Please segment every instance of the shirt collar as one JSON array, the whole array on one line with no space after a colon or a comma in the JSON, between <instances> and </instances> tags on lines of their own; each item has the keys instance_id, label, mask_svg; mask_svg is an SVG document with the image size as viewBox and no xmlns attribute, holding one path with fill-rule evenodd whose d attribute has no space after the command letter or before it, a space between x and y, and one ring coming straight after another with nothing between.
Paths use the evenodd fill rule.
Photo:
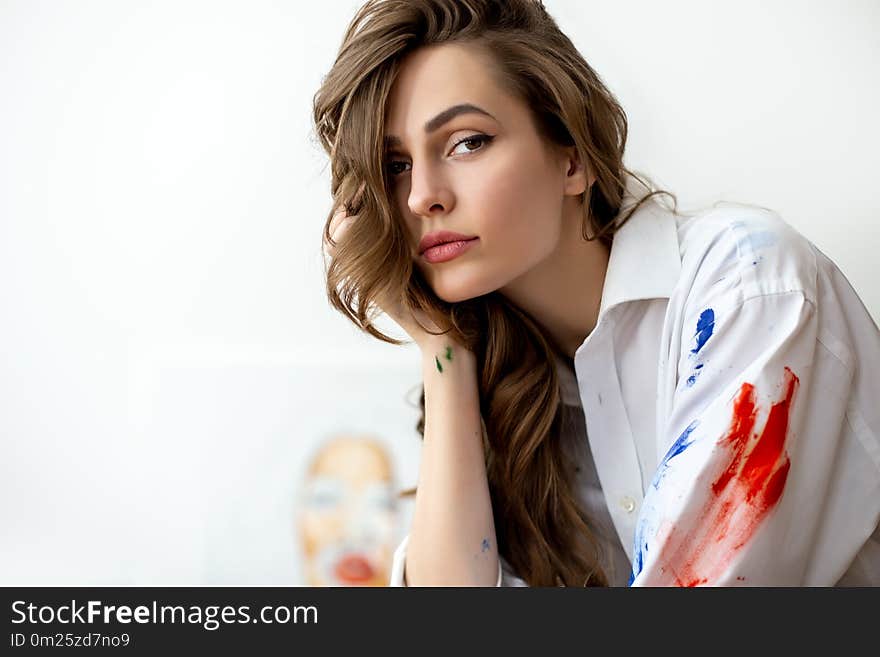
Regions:
<instances>
[{"instance_id":1,"label":"shirt collar","mask_svg":"<svg viewBox=\"0 0 880 657\"><path fill-rule=\"evenodd\" d=\"M599 319L612 307L628 301L656 298L669 298L680 275L681 260L676 219L672 212L659 203L656 195L643 203L613 236L600 305ZM632 176L627 176L626 189L616 222L649 191Z\"/></svg>"},{"instance_id":2,"label":"shirt collar","mask_svg":"<svg viewBox=\"0 0 880 657\"><path fill-rule=\"evenodd\" d=\"M630 301L657 298L669 298L680 276L681 262L677 223L674 214L658 202L656 196L644 202L614 234L605 278L597 323L611 307ZM578 384L572 362L557 355L555 357L563 404L581 406ZM615 223L649 191L632 176L628 176L624 197Z\"/></svg>"}]
</instances>

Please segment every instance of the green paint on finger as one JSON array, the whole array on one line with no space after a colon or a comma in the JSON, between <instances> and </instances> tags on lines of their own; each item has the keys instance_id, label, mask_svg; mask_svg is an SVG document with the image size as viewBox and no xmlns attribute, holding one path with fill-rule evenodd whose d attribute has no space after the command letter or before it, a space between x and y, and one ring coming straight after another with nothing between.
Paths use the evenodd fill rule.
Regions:
<instances>
[{"instance_id":1,"label":"green paint on finger","mask_svg":"<svg viewBox=\"0 0 880 657\"><path fill-rule=\"evenodd\" d=\"M435 355L435 361L438 371L442 373L443 369L442 370L442 366L438 358Z\"/></svg>"},{"instance_id":2,"label":"green paint on finger","mask_svg":"<svg viewBox=\"0 0 880 657\"><path fill-rule=\"evenodd\" d=\"M447 345L446 350L445 358L450 361L452 360L452 347L448 346Z\"/></svg>"}]
</instances>

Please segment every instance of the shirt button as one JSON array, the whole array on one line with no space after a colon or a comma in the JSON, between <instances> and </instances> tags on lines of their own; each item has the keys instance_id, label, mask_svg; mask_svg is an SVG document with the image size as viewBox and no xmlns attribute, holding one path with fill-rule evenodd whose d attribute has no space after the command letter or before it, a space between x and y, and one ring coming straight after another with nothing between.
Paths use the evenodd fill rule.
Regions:
<instances>
[{"instance_id":1,"label":"shirt button","mask_svg":"<svg viewBox=\"0 0 880 657\"><path fill-rule=\"evenodd\" d=\"M636 503L634 499L628 496L624 496L621 500L621 505L624 510L628 513L632 513L635 509Z\"/></svg>"}]
</instances>

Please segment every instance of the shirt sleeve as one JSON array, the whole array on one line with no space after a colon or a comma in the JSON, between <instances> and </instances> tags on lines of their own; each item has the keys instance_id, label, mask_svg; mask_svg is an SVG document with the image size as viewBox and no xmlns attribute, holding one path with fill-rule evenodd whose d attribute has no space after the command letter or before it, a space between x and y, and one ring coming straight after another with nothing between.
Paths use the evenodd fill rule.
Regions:
<instances>
[{"instance_id":1,"label":"shirt sleeve","mask_svg":"<svg viewBox=\"0 0 880 657\"><path fill-rule=\"evenodd\" d=\"M408 533L394 552L391 571L389 586L394 587L403 587L407 586L405 578L405 558L409 537ZM504 579L502 569L501 559L499 559L498 577L495 586L499 587L503 585ZM515 586L518 584L508 583L507 585Z\"/></svg>"},{"instance_id":2,"label":"shirt sleeve","mask_svg":"<svg viewBox=\"0 0 880 657\"><path fill-rule=\"evenodd\" d=\"M829 489L848 402L852 372L833 358L824 358L819 344L817 308L800 290L724 302L723 298L685 314L678 382L660 445L663 457L645 494L635 532L631 586L674 586L799 585L814 553L814 538L822 521L825 491ZM830 569L842 572L853 554L843 551L822 557L841 560ZM842 545L851 538L840 537Z\"/></svg>"}]
</instances>

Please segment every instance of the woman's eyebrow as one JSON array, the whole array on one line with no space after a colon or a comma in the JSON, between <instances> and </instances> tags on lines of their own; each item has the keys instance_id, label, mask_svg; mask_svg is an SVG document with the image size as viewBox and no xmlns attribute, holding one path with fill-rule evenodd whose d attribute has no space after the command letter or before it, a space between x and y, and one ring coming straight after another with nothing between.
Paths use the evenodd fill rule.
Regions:
<instances>
[{"instance_id":1,"label":"woman's eyebrow","mask_svg":"<svg viewBox=\"0 0 880 657\"><path fill-rule=\"evenodd\" d=\"M475 105L468 103L464 103L455 105L441 112L433 118L426 122L424 126L424 132L428 134L437 130L458 115L470 113L482 114L497 121L494 116L487 111ZM402 146L402 143L398 136L390 135L385 137L385 148L388 149Z\"/></svg>"}]
</instances>

